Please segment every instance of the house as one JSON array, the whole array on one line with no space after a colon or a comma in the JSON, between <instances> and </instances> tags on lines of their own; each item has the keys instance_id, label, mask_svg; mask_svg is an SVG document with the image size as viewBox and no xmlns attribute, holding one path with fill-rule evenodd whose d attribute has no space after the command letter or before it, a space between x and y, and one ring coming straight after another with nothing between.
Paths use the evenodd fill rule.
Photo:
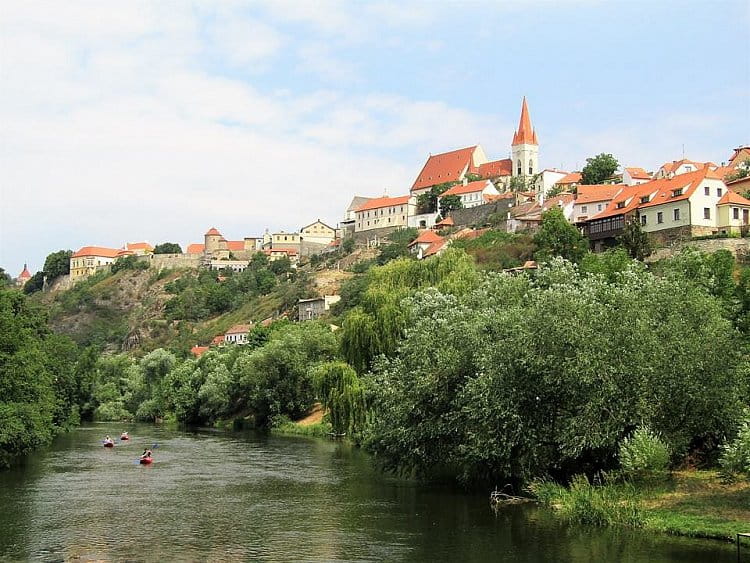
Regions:
<instances>
[{"instance_id":1,"label":"house","mask_svg":"<svg viewBox=\"0 0 750 563\"><path fill-rule=\"evenodd\" d=\"M151 254L153 254L154 248L150 243L146 242L138 242L136 243L126 243L123 248L125 250L135 255L140 256Z\"/></svg>"},{"instance_id":2,"label":"house","mask_svg":"<svg viewBox=\"0 0 750 563\"><path fill-rule=\"evenodd\" d=\"M578 186L574 199L574 205L572 223L578 223L586 220L590 217L602 212L608 205L619 191L623 189L623 185L614 184L601 184L597 185L582 185Z\"/></svg>"},{"instance_id":3,"label":"house","mask_svg":"<svg viewBox=\"0 0 750 563\"><path fill-rule=\"evenodd\" d=\"M350 203L345 212L343 220L339 224L342 234L343 239L343 233L353 233L355 228L356 214L357 209L372 198L360 196L355 196Z\"/></svg>"},{"instance_id":4,"label":"house","mask_svg":"<svg viewBox=\"0 0 750 563\"><path fill-rule=\"evenodd\" d=\"M441 199L445 197L454 195L459 197L464 208L475 207L486 203L487 196L499 195L498 191L492 183L488 180L481 180L467 183L464 179L464 183L452 187L444 192L440 196Z\"/></svg>"},{"instance_id":5,"label":"house","mask_svg":"<svg viewBox=\"0 0 750 563\"><path fill-rule=\"evenodd\" d=\"M421 259L430 246L437 242L443 241L443 237L439 235L433 230L422 230L419 234L408 246L409 251L417 256L418 259Z\"/></svg>"},{"instance_id":6,"label":"house","mask_svg":"<svg viewBox=\"0 0 750 563\"><path fill-rule=\"evenodd\" d=\"M536 179L535 187L536 191L546 195L558 182L570 175L567 172L556 169L546 169L539 173Z\"/></svg>"},{"instance_id":7,"label":"house","mask_svg":"<svg viewBox=\"0 0 750 563\"><path fill-rule=\"evenodd\" d=\"M247 336L252 328L252 324L238 324L231 327L224 335L224 342L227 343L238 344L242 345L247 343Z\"/></svg>"},{"instance_id":8,"label":"house","mask_svg":"<svg viewBox=\"0 0 750 563\"><path fill-rule=\"evenodd\" d=\"M573 191L574 188L580 184L582 177L582 172L573 172L566 175L557 181L554 185L561 188L565 191Z\"/></svg>"},{"instance_id":9,"label":"house","mask_svg":"<svg viewBox=\"0 0 750 563\"><path fill-rule=\"evenodd\" d=\"M551 209L556 208L561 209L567 221L573 222L574 218L575 194L569 193L563 193L550 197L541 204L534 203L522 214L517 214L513 216L514 223L512 227L514 232L520 229L529 229L534 230L538 228L541 223L542 215Z\"/></svg>"},{"instance_id":10,"label":"house","mask_svg":"<svg viewBox=\"0 0 750 563\"><path fill-rule=\"evenodd\" d=\"M282 247L287 248L295 248L299 251L300 241L300 234L295 232L290 233L285 231L281 231L276 233L272 233L271 238L270 249ZM269 248L269 247L264 244L264 248Z\"/></svg>"},{"instance_id":11,"label":"house","mask_svg":"<svg viewBox=\"0 0 750 563\"><path fill-rule=\"evenodd\" d=\"M298 263L299 259L299 253L297 249L293 248L270 248L262 250L262 253L265 254L270 262L285 258L288 258L293 265Z\"/></svg>"},{"instance_id":12,"label":"house","mask_svg":"<svg viewBox=\"0 0 750 563\"><path fill-rule=\"evenodd\" d=\"M454 220L450 217L443 218L432 227L433 229L438 230L453 227L455 224Z\"/></svg>"},{"instance_id":13,"label":"house","mask_svg":"<svg viewBox=\"0 0 750 563\"><path fill-rule=\"evenodd\" d=\"M511 158L489 161L481 146L477 145L429 156L411 188L411 194L417 196L430 190L432 186L446 183L463 181L470 174L508 188L512 177L517 176L521 177L537 175L538 170L538 141L536 133L532 126L525 96L522 102L521 114L518 127L514 133L511 145Z\"/></svg>"},{"instance_id":14,"label":"house","mask_svg":"<svg viewBox=\"0 0 750 563\"><path fill-rule=\"evenodd\" d=\"M733 153L729 159L728 164L729 167L736 169L743 165L746 161L750 159L750 145L744 145L738 147L734 149Z\"/></svg>"},{"instance_id":15,"label":"house","mask_svg":"<svg viewBox=\"0 0 750 563\"><path fill-rule=\"evenodd\" d=\"M355 232L361 232L380 228L407 227L407 217L414 214L416 206L416 196L409 196L372 198L356 209Z\"/></svg>"},{"instance_id":16,"label":"house","mask_svg":"<svg viewBox=\"0 0 750 563\"><path fill-rule=\"evenodd\" d=\"M329 226L318 219L318 220L300 229L300 236L303 241L319 244L325 246L331 243L336 237L336 229Z\"/></svg>"},{"instance_id":17,"label":"house","mask_svg":"<svg viewBox=\"0 0 750 563\"><path fill-rule=\"evenodd\" d=\"M683 159L666 163L661 166L654 175L654 179L660 179L669 178L686 173L693 172L708 167L716 167L715 163L707 162L698 162L689 160L683 158Z\"/></svg>"},{"instance_id":18,"label":"house","mask_svg":"<svg viewBox=\"0 0 750 563\"><path fill-rule=\"evenodd\" d=\"M200 346L196 344L190 349L190 353L195 357L198 358L207 351L209 350L209 346Z\"/></svg>"},{"instance_id":19,"label":"house","mask_svg":"<svg viewBox=\"0 0 750 563\"><path fill-rule=\"evenodd\" d=\"M117 257L120 250L106 247L92 246L85 246L80 249L71 256L70 261L70 278L72 282L91 276L100 268L111 265Z\"/></svg>"},{"instance_id":20,"label":"house","mask_svg":"<svg viewBox=\"0 0 750 563\"><path fill-rule=\"evenodd\" d=\"M717 205L717 225L720 233L740 233L744 236L748 231L748 226L750 222L750 200L728 189L719 201Z\"/></svg>"},{"instance_id":21,"label":"house","mask_svg":"<svg viewBox=\"0 0 750 563\"><path fill-rule=\"evenodd\" d=\"M298 315L299 321L314 320L319 318L329 311L331 306L341 300L340 295L325 295L327 296L305 299L300 299L298 302Z\"/></svg>"},{"instance_id":22,"label":"house","mask_svg":"<svg viewBox=\"0 0 750 563\"><path fill-rule=\"evenodd\" d=\"M585 233L598 249L612 243L622 232L627 221L637 220L644 231L649 233L662 243L681 238L718 233L722 230L738 230L742 228L746 199L727 195L728 189L719 175L707 165L697 170L655 180L642 184L623 188L604 211L585 222Z\"/></svg>"},{"instance_id":23,"label":"house","mask_svg":"<svg viewBox=\"0 0 750 563\"><path fill-rule=\"evenodd\" d=\"M636 167L627 167L623 169L622 179L622 183L629 186L632 185L641 184L649 181L652 179L650 174L642 168Z\"/></svg>"},{"instance_id":24,"label":"house","mask_svg":"<svg viewBox=\"0 0 750 563\"><path fill-rule=\"evenodd\" d=\"M28 281L32 277L25 262L22 272L18 276L15 281L15 285L18 287L23 287Z\"/></svg>"}]
</instances>

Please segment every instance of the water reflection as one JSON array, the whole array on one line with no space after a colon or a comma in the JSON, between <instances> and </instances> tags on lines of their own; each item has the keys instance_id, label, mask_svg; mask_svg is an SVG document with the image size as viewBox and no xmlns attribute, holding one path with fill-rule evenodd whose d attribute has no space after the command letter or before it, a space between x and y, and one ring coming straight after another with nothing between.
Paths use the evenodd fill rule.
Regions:
<instances>
[{"instance_id":1,"label":"water reflection","mask_svg":"<svg viewBox=\"0 0 750 563\"><path fill-rule=\"evenodd\" d=\"M546 511L531 505L514 505L492 513L486 498L401 481L379 474L365 454L346 445L304 439L268 437L250 433L184 432L146 425L129 428L134 439L107 450L98 442L106 432L117 436L122 428L111 425L93 425L61 437L47 450L30 457L25 465L0 475L0 558L48 560L71 559L329 561L511 561L515 562L644 561L734 561L732 545L651 535L635 531L583 529L565 526ZM143 447L158 444L151 467L135 463Z\"/></svg>"}]
</instances>

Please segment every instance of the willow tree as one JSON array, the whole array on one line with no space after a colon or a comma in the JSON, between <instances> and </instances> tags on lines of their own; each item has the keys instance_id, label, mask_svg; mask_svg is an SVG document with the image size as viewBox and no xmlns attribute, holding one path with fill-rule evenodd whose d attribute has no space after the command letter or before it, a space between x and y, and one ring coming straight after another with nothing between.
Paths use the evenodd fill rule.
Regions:
<instances>
[{"instance_id":1,"label":"willow tree","mask_svg":"<svg viewBox=\"0 0 750 563\"><path fill-rule=\"evenodd\" d=\"M362 308L358 307L351 310L345 319L342 328L341 351L346 361L356 369L358 373L366 372L372 360L379 353L379 345L373 317Z\"/></svg>"},{"instance_id":2,"label":"willow tree","mask_svg":"<svg viewBox=\"0 0 750 563\"><path fill-rule=\"evenodd\" d=\"M315 369L313 373L314 386L324 408L330 410L330 417L333 431L339 435L348 432L351 434L362 429L366 421L367 412L364 389L354 369L346 363L334 361L322 364Z\"/></svg>"}]
</instances>

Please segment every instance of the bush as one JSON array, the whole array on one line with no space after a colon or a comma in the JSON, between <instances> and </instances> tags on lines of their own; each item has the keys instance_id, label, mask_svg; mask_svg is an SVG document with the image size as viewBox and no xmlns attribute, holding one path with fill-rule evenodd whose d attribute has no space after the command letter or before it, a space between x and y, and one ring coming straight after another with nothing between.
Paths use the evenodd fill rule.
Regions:
<instances>
[{"instance_id":1,"label":"bush","mask_svg":"<svg viewBox=\"0 0 750 563\"><path fill-rule=\"evenodd\" d=\"M124 408L123 402L119 400L109 401L100 405L95 411L94 418L97 421L113 421L130 420L132 417L131 413Z\"/></svg>"},{"instance_id":2,"label":"bush","mask_svg":"<svg viewBox=\"0 0 750 563\"><path fill-rule=\"evenodd\" d=\"M670 453L667 445L654 433L647 428L639 427L632 435L624 439L619 446L618 457L621 468L627 476L636 477L665 471L668 465Z\"/></svg>"},{"instance_id":3,"label":"bush","mask_svg":"<svg viewBox=\"0 0 750 563\"><path fill-rule=\"evenodd\" d=\"M722 451L719 462L722 469L726 474L744 473L750 477L750 416L741 425L739 433L733 441L720 447Z\"/></svg>"}]
</instances>

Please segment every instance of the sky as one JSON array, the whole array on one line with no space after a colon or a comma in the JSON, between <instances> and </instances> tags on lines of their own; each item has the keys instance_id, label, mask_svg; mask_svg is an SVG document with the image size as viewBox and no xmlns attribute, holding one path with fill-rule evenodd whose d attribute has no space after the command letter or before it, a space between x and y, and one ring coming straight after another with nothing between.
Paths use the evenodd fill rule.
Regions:
<instances>
[{"instance_id":1,"label":"sky","mask_svg":"<svg viewBox=\"0 0 750 563\"><path fill-rule=\"evenodd\" d=\"M682 158L720 163L740 144L750 144L750 1L695 1L496 0L489 2L361 2L328 0L96 2L73 1L0 0L0 266L15 277L27 261L32 272L42 267L47 253L89 245L119 247L130 241L201 243L204 231L216 226L230 241L278 230L294 231L318 218L335 227L353 196L405 195L429 155L480 143L490 159L507 158L523 95L527 97L531 118L539 138L541 168L581 169L588 157L604 152L613 153L622 165L655 169L665 162Z\"/></svg>"}]
</instances>

